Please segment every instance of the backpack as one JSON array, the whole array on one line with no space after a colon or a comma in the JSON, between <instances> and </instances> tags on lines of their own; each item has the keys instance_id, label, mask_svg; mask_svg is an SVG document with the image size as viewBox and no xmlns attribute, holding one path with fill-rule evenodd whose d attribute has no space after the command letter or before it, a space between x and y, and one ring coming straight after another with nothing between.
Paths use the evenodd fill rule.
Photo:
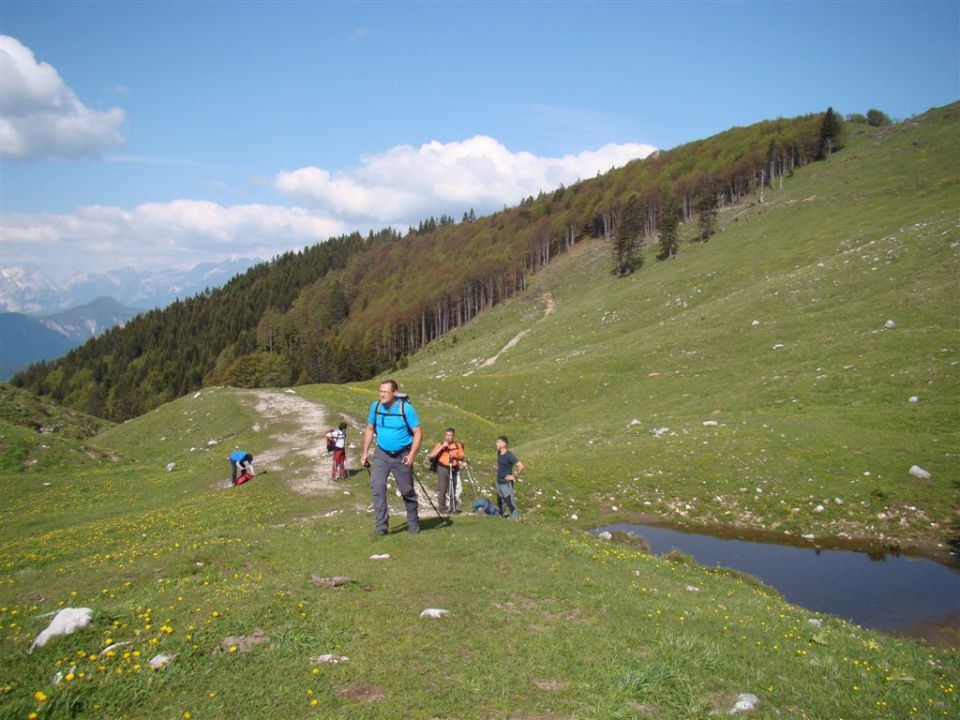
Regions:
<instances>
[{"instance_id":1,"label":"backpack","mask_svg":"<svg viewBox=\"0 0 960 720\"><path fill-rule=\"evenodd\" d=\"M249 473L245 472L238 477L235 483L237 485L241 485L252 479Z\"/></svg>"},{"instance_id":2,"label":"backpack","mask_svg":"<svg viewBox=\"0 0 960 720\"><path fill-rule=\"evenodd\" d=\"M400 402L400 414L407 429L411 436L414 434L412 429L407 420L405 409L406 402L409 402L409 394L397 392L395 396L396 400ZM375 427L378 425L382 427L386 425L377 419L382 416L385 417L392 414L387 412L380 412L381 404L378 399L375 409Z\"/></svg>"},{"instance_id":3,"label":"backpack","mask_svg":"<svg viewBox=\"0 0 960 720\"><path fill-rule=\"evenodd\" d=\"M331 434L335 431L331 429L326 434L326 449L328 453L332 453L337 449L335 441L331 438Z\"/></svg>"}]
</instances>

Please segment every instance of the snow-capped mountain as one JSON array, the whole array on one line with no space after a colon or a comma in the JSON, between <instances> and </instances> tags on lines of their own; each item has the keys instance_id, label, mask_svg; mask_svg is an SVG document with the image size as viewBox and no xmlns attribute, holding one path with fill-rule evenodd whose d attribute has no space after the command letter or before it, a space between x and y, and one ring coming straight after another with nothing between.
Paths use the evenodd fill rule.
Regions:
<instances>
[{"instance_id":1,"label":"snow-capped mountain","mask_svg":"<svg viewBox=\"0 0 960 720\"><path fill-rule=\"evenodd\" d=\"M187 270L176 269L141 271L128 267L101 273L78 273L61 283L56 283L35 266L2 268L2 283L0 287L0 311L17 312L36 316L54 313L88 303L99 297L109 297L126 306L145 309L162 308L179 298L183 299L209 288L217 288L262 260L234 257L220 263L202 263Z\"/></svg>"}]
</instances>

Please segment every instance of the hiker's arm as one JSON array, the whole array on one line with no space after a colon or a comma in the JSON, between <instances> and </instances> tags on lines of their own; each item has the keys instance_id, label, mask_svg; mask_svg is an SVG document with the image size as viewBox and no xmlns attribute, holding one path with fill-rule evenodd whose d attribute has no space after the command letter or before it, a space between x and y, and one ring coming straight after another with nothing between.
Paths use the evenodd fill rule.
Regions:
<instances>
[{"instance_id":1,"label":"hiker's arm","mask_svg":"<svg viewBox=\"0 0 960 720\"><path fill-rule=\"evenodd\" d=\"M412 467L414 463L416 455L422 442L423 436L420 426L418 426L413 428L413 442L411 446L410 452L404 460L404 464L410 467Z\"/></svg>"},{"instance_id":2,"label":"hiker's arm","mask_svg":"<svg viewBox=\"0 0 960 720\"><path fill-rule=\"evenodd\" d=\"M433 458L437 457L441 452L442 448L442 444L438 443L430 453L430 457Z\"/></svg>"},{"instance_id":3,"label":"hiker's arm","mask_svg":"<svg viewBox=\"0 0 960 720\"><path fill-rule=\"evenodd\" d=\"M506 479L510 481L515 481L522 473L524 469L524 464L518 460L515 466L514 472L511 474L506 476L505 480Z\"/></svg>"},{"instance_id":4,"label":"hiker's arm","mask_svg":"<svg viewBox=\"0 0 960 720\"><path fill-rule=\"evenodd\" d=\"M251 462L247 464L247 469L251 477L255 477L256 473L255 474L254 466L252 462Z\"/></svg>"},{"instance_id":5,"label":"hiker's arm","mask_svg":"<svg viewBox=\"0 0 960 720\"><path fill-rule=\"evenodd\" d=\"M363 442L363 448L360 460L361 465L365 465L366 463L373 434L373 426L369 423L365 426Z\"/></svg>"}]
</instances>

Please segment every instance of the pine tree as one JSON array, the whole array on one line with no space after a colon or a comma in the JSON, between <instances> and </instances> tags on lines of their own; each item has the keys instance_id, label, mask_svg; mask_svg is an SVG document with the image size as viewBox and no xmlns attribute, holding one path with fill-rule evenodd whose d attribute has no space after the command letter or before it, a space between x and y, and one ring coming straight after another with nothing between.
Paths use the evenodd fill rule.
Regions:
<instances>
[{"instance_id":1,"label":"pine tree","mask_svg":"<svg viewBox=\"0 0 960 720\"><path fill-rule=\"evenodd\" d=\"M643 215L637 196L630 197L623 211L620 224L616 231L613 245L614 263L613 274L619 276L629 275L642 266L644 258L637 253L639 238L643 230Z\"/></svg>"},{"instance_id":2,"label":"pine tree","mask_svg":"<svg viewBox=\"0 0 960 720\"><path fill-rule=\"evenodd\" d=\"M657 260L664 260L676 256L678 249L679 223L679 213L677 208L671 204L663 210L663 215L660 222L660 235L659 240L660 250L657 256Z\"/></svg>"},{"instance_id":3,"label":"pine tree","mask_svg":"<svg viewBox=\"0 0 960 720\"><path fill-rule=\"evenodd\" d=\"M839 149L841 145L840 140L842 132L842 126L840 117L829 107L823 116L821 123L819 137L819 145L817 155L817 159L824 159L830 156L834 150Z\"/></svg>"},{"instance_id":4,"label":"pine tree","mask_svg":"<svg viewBox=\"0 0 960 720\"><path fill-rule=\"evenodd\" d=\"M717 211L717 199L715 193L710 192L702 197L697 205L698 217L699 240L703 242L716 233Z\"/></svg>"}]
</instances>

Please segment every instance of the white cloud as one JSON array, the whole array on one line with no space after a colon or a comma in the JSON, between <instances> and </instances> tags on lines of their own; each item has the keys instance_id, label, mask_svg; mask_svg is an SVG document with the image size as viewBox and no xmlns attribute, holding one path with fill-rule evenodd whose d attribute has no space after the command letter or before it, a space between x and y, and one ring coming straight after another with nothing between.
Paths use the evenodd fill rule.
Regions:
<instances>
[{"instance_id":1,"label":"white cloud","mask_svg":"<svg viewBox=\"0 0 960 720\"><path fill-rule=\"evenodd\" d=\"M125 121L125 112L120 108L98 111L86 107L50 64L36 61L33 51L11 36L0 35L0 157L26 159L46 157L76 158L97 155L105 149L120 146L125 142L121 131Z\"/></svg>"},{"instance_id":2,"label":"white cloud","mask_svg":"<svg viewBox=\"0 0 960 720\"><path fill-rule=\"evenodd\" d=\"M131 210L97 205L81 207L70 213L10 213L0 216L0 232L7 264L35 263L54 273L95 269L107 270L128 265L139 267L188 267L204 261L219 261L230 255L269 257L278 253L318 242L345 231L346 227L338 221L304 209L260 204L224 206L209 201L177 200L172 202L143 204Z\"/></svg>"},{"instance_id":3,"label":"white cloud","mask_svg":"<svg viewBox=\"0 0 960 720\"><path fill-rule=\"evenodd\" d=\"M597 149L556 158L540 157L528 152L512 152L493 137L478 135L463 141L446 143L430 142L417 148L406 145L397 146L382 153L363 157L361 166L350 170L332 172L312 166L279 173L275 185L281 193L351 223L396 224L414 223L428 215L449 212L455 215L471 207L483 212L518 203L524 197L572 183L581 178L589 178L634 159L646 157L657 148L639 143L609 144Z\"/></svg>"}]
</instances>

